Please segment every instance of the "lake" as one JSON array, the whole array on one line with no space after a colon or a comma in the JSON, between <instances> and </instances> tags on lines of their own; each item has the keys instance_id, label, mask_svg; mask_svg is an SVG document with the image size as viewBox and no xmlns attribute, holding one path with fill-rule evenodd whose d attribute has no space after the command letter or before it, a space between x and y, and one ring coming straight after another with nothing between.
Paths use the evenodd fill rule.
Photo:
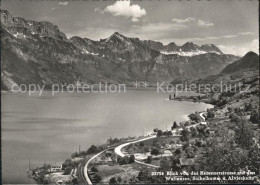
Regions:
<instances>
[{"instance_id":1,"label":"lake","mask_svg":"<svg viewBox=\"0 0 260 185\"><path fill-rule=\"evenodd\" d=\"M86 149L92 144L104 144L109 137L116 137L139 136L156 128L164 129L167 127L169 130L174 120L178 122L186 120L188 114L197 111L203 111L213 106L202 103L198 103L174 101L168 101L168 93L156 93L156 90L129 90L125 93L75 93L71 94L67 93L61 93L51 96L51 92L44 92L42 96L35 95L29 96L26 94L16 94L9 92L2 92L2 183L35 183L32 179L27 178L27 172L30 160L33 167L39 166L45 163L50 163L63 161L70 157L71 153L78 151L78 146L81 145L81 150Z\"/></svg>"}]
</instances>

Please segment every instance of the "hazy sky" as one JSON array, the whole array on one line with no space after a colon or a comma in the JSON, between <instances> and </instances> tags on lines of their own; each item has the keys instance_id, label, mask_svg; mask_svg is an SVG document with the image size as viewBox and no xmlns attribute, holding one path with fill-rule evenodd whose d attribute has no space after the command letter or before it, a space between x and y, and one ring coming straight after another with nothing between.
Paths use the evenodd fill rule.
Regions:
<instances>
[{"instance_id":1,"label":"hazy sky","mask_svg":"<svg viewBox=\"0 0 260 185\"><path fill-rule=\"evenodd\" d=\"M126 36L133 37L137 37L141 39L149 39L162 42L167 45L170 42L174 42L179 45L189 41L200 45L207 43L216 45L224 52L238 55L242 55L250 50L258 52L258 7L259 5L258 0L203 0L199 1L195 0L184 0L180 1L176 0L153 0L117 1L72 0L68 1L34 0L2 0L2 8L8 10L15 16L38 21L49 21L59 26L60 30L70 37L75 35L95 40L103 39L108 37L116 31Z\"/></svg>"}]
</instances>

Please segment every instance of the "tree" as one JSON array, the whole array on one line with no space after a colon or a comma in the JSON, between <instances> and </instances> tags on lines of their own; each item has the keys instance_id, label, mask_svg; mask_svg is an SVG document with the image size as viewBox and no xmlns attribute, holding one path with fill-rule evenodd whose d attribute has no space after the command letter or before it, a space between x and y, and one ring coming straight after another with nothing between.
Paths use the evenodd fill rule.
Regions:
<instances>
[{"instance_id":1,"label":"tree","mask_svg":"<svg viewBox=\"0 0 260 185\"><path fill-rule=\"evenodd\" d=\"M66 167L63 173L63 175L68 175L72 172L70 171L74 168L71 166L67 167Z\"/></svg>"},{"instance_id":2,"label":"tree","mask_svg":"<svg viewBox=\"0 0 260 185\"><path fill-rule=\"evenodd\" d=\"M69 167L67 166L72 166L73 164L72 160L70 159L66 159L62 166L64 168Z\"/></svg>"},{"instance_id":3,"label":"tree","mask_svg":"<svg viewBox=\"0 0 260 185\"><path fill-rule=\"evenodd\" d=\"M207 114L207 118L214 118L215 117L215 113L212 111L208 111Z\"/></svg>"},{"instance_id":4,"label":"tree","mask_svg":"<svg viewBox=\"0 0 260 185\"><path fill-rule=\"evenodd\" d=\"M160 154L160 152L158 148L153 148L151 152L152 155L156 155L156 156Z\"/></svg>"},{"instance_id":5,"label":"tree","mask_svg":"<svg viewBox=\"0 0 260 185\"><path fill-rule=\"evenodd\" d=\"M117 181L115 177L112 177L109 182L109 184L116 184L117 182Z\"/></svg>"},{"instance_id":6,"label":"tree","mask_svg":"<svg viewBox=\"0 0 260 185\"><path fill-rule=\"evenodd\" d=\"M192 137L196 137L198 133L197 129L193 127L190 128L191 134Z\"/></svg>"},{"instance_id":7,"label":"tree","mask_svg":"<svg viewBox=\"0 0 260 185\"><path fill-rule=\"evenodd\" d=\"M207 126L205 125L200 125L196 127L197 130L200 136L201 135L203 138L206 134L206 130Z\"/></svg>"},{"instance_id":8,"label":"tree","mask_svg":"<svg viewBox=\"0 0 260 185\"><path fill-rule=\"evenodd\" d=\"M186 129L188 128L184 128L181 132L181 135L180 140L183 141L189 141L190 136L190 132Z\"/></svg>"},{"instance_id":9,"label":"tree","mask_svg":"<svg viewBox=\"0 0 260 185\"><path fill-rule=\"evenodd\" d=\"M134 163L135 161L135 157L132 153L132 155L130 155L129 159L129 163Z\"/></svg>"},{"instance_id":10,"label":"tree","mask_svg":"<svg viewBox=\"0 0 260 185\"><path fill-rule=\"evenodd\" d=\"M139 146L144 146L144 142L140 142Z\"/></svg>"},{"instance_id":11,"label":"tree","mask_svg":"<svg viewBox=\"0 0 260 185\"><path fill-rule=\"evenodd\" d=\"M179 163L179 159L173 159L172 162L172 171L180 171L181 169L181 165Z\"/></svg>"},{"instance_id":12,"label":"tree","mask_svg":"<svg viewBox=\"0 0 260 185\"><path fill-rule=\"evenodd\" d=\"M118 160L119 165L122 165L130 163L129 162L129 158L127 156L121 157L119 156L117 160Z\"/></svg>"},{"instance_id":13,"label":"tree","mask_svg":"<svg viewBox=\"0 0 260 185\"><path fill-rule=\"evenodd\" d=\"M118 183L121 183L122 182L122 178L119 176L117 179Z\"/></svg>"},{"instance_id":14,"label":"tree","mask_svg":"<svg viewBox=\"0 0 260 185\"><path fill-rule=\"evenodd\" d=\"M181 150L182 149L178 148L175 150L175 154L180 155L181 154Z\"/></svg>"},{"instance_id":15,"label":"tree","mask_svg":"<svg viewBox=\"0 0 260 185\"><path fill-rule=\"evenodd\" d=\"M190 146L189 142L185 142L182 147L183 151L184 150Z\"/></svg>"},{"instance_id":16,"label":"tree","mask_svg":"<svg viewBox=\"0 0 260 185\"><path fill-rule=\"evenodd\" d=\"M193 113L188 116L190 119L190 120L197 122L201 121L200 120L200 116L199 115L195 113L196 114Z\"/></svg>"},{"instance_id":17,"label":"tree","mask_svg":"<svg viewBox=\"0 0 260 185\"><path fill-rule=\"evenodd\" d=\"M163 134L162 130L158 130L157 135L157 137L161 137Z\"/></svg>"},{"instance_id":18,"label":"tree","mask_svg":"<svg viewBox=\"0 0 260 185\"><path fill-rule=\"evenodd\" d=\"M91 145L87 151L88 154L96 153L98 151L96 146L95 145Z\"/></svg>"},{"instance_id":19,"label":"tree","mask_svg":"<svg viewBox=\"0 0 260 185\"><path fill-rule=\"evenodd\" d=\"M148 156L146 160L146 163L151 163L152 161L152 156Z\"/></svg>"},{"instance_id":20,"label":"tree","mask_svg":"<svg viewBox=\"0 0 260 185\"><path fill-rule=\"evenodd\" d=\"M171 131L172 130L178 127L177 123L174 121L173 126L171 127Z\"/></svg>"},{"instance_id":21,"label":"tree","mask_svg":"<svg viewBox=\"0 0 260 185\"><path fill-rule=\"evenodd\" d=\"M141 170L138 175L137 178L139 181L146 181L148 177L148 172L146 171Z\"/></svg>"}]
</instances>

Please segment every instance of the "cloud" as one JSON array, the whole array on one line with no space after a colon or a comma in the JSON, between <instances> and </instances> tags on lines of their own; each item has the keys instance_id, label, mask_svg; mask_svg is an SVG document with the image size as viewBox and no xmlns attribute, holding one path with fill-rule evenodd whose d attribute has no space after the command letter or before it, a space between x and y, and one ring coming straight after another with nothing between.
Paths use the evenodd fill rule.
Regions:
<instances>
[{"instance_id":1,"label":"cloud","mask_svg":"<svg viewBox=\"0 0 260 185\"><path fill-rule=\"evenodd\" d=\"M201 20L198 20L198 24L197 22L198 26L207 27L214 26L214 24L210 22Z\"/></svg>"},{"instance_id":2,"label":"cloud","mask_svg":"<svg viewBox=\"0 0 260 185\"><path fill-rule=\"evenodd\" d=\"M220 37L206 37L206 39L215 40L222 38Z\"/></svg>"},{"instance_id":3,"label":"cloud","mask_svg":"<svg viewBox=\"0 0 260 185\"><path fill-rule=\"evenodd\" d=\"M238 36L236 35L225 35L221 37L225 38L233 38Z\"/></svg>"},{"instance_id":4,"label":"cloud","mask_svg":"<svg viewBox=\"0 0 260 185\"><path fill-rule=\"evenodd\" d=\"M138 22L141 17L145 15L146 15L146 10L141 8L139 5L133 4L135 5L130 5L130 1L117 1L112 5L108 6L103 10L106 12L110 13L114 16L121 16L129 18L134 22Z\"/></svg>"},{"instance_id":5,"label":"cloud","mask_svg":"<svg viewBox=\"0 0 260 185\"><path fill-rule=\"evenodd\" d=\"M252 35L255 33L249 32L240 32L242 33L238 33L233 35L224 35L216 37L206 37L206 39L216 40L216 39L231 38L235 38L241 36Z\"/></svg>"},{"instance_id":6,"label":"cloud","mask_svg":"<svg viewBox=\"0 0 260 185\"><path fill-rule=\"evenodd\" d=\"M223 52L223 53L236 55L239 56L244 56L247 52L252 51L256 53L259 53L259 43L258 39L256 39L252 40L252 41L245 44L241 46L235 45L218 45L218 46Z\"/></svg>"},{"instance_id":7,"label":"cloud","mask_svg":"<svg viewBox=\"0 0 260 185\"><path fill-rule=\"evenodd\" d=\"M55 10L59 7L52 7L51 10Z\"/></svg>"},{"instance_id":8,"label":"cloud","mask_svg":"<svg viewBox=\"0 0 260 185\"><path fill-rule=\"evenodd\" d=\"M173 22L180 23L186 23L191 22L196 20L196 19L192 17L189 17L185 19L172 19Z\"/></svg>"},{"instance_id":9,"label":"cloud","mask_svg":"<svg viewBox=\"0 0 260 185\"><path fill-rule=\"evenodd\" d=\"M160 22L158 23L150 23L146 25L141 26L141 27L136 26L134 27L139 28L139 30L145 33L150 33L154 32L158 34L159 33L164 31L168 31L179 30L186 28L188 26L175 24L169 23Z\"/></svg>"},{"instance_id":10,"label":"cloud","mask_svg":"<svg viewBox=\"0 0 260 185\"><path fill-rule=\"evenodd\" d=\"M65 6L68 5L69 2L65 1L64 2L60 2L57 4Z\"/></svg>"},{"instance_id":11,"label":"cloud","mask_svg":"<svg viewBox=\"0 0 260 185\"><path fill-rule=\"evenodd\" d=\"M238 33L238 35L253 35L255 33L251 32L240 32L242 33Z\"/></svg>"},{"instance_id":12,"label":"cloud","mask_svg":"<svg viewBox=\"0 0 260 185\"><path fill-rule=\"evenodd\" d=\"M206 37L206 39L214 40L226 38L235 38L239 36L237 35L221 35L223 36L219 36L215 37L217 36L210 37Z\"/></svg>"},{"instance_id":13,"label":"cloud","mask_svg":"<svg viewBox=\"0 0 260 185\"><path fill-rule=\"evenodd\" d=\"M201 27L207 27L214 26L214 24L208 21L200 20L201 19L197 20L198 19L191 17L190 17L183 19L179 19L173 18L172 21L179 24L193 23L194 24Z\"/></svg>"}]
</instances>

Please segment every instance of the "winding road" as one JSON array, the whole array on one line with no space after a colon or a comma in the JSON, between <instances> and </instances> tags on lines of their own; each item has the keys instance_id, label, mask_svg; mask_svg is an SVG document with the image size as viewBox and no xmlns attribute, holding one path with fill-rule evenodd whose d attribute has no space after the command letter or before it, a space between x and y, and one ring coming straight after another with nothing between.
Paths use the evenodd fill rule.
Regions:
<instances>
[{"instance_id":1,"label":"winding road","mask_svg":"<svg viewBox=\"0 0 260 185\"><path fill-rule=\"evenodd\" d=\"M83 183L91 185L92 183L88 175L88 166L91 161L98 156L104 152L112 148L109 148L102 151L88 159L86 158L80 165L79 170L80 168L79 175L82 182ZM128 145L140 142L154 138L156 138L156 135L152 135L154 136L151 136L134 141L128 142L115 147L114 152L118 155L122 157L123 157L126 155L121 152L122 148ZM204 120L200 122L200 123L188 126L185 128L195 127L200 124L207 124L207 122L205 122L205 118L203 115L204 112L200 112L202 113L199 113L200 117ZM154 166L156 165L149 164L136 160L135 161L135 162L140 164L148 166L148 167L159 168L159 166ZM172 132L175 134L176 133L176 129L175 128ZM181 130L180 128L179 130Z\"/></svg>"},{"instance_id":2,"label":"winding road","mask_svg":"<svg viewBox=\"0 0 260 185\"><path fill-rule=\"evenodd\" d=\"M115 151L116 154L122 157L123 157L126 155L122 153L121 149L126 146L132 144L140 142L154 138L156 138L156 135L154 135L152 136L138 140L131 142L125 143L116 147L114 151ZM200 124L208 124L205 121L205 117L203 115L204 112L200 112L202 113L199 113L200 117L204 120L200 122L200 123L188 126L185 128L195 127L199 125ZM145 165L150 167L159 168L159 166L157 166L150 164L145 163L138 160L135 160L136 163L137 161L137 163ZM173 134L175 134L177 129L173 129L175 130L172 130ZM183 129L178 129L181 130Z\"/></svg>"}]
</instances>

